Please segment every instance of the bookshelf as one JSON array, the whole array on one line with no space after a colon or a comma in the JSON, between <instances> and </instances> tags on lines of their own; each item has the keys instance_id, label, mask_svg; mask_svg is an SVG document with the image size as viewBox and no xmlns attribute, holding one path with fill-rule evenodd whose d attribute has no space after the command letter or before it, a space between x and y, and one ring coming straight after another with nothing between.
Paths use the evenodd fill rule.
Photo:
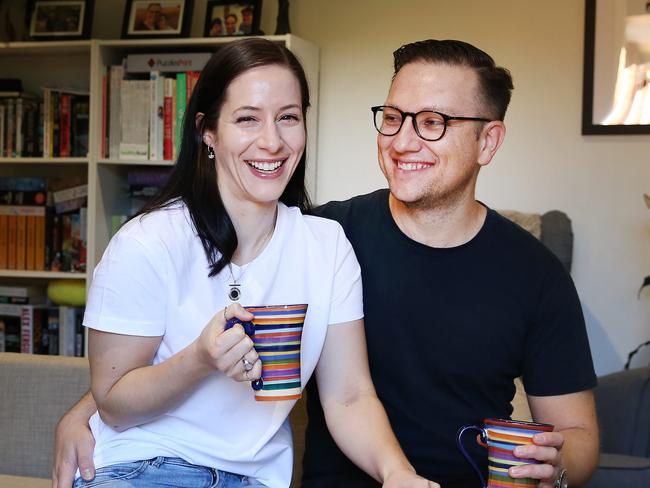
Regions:
<instances>
[{"instance_id":1,"label":"bookshelf","mask_svg":"<svg viewBox=\"0 0 650 488\"><path fill-rule=\"evenodd\" d=\"M53 279L84 279L89 287L93 268L101 258L111 236L111 215L127 213L128 199L124 190L129 169L137 166L168 167L172 165L172 161L134 161L101 157L102 79L104 66L120 64L123 58L130 54L184 53L189 52L212 52L236 38L184 38L179 39L105 40L0 43L0 78L18 78L22 80L24 91L40 94L43 86L79 89L89 92L89 128L87 157L26 157L16 158L0 157L0 176L87 177L88 184L87 243L87 266L85 272L32 271L0 269L0 284L33 283L42 285ZM302 62L309 81L312 105L308 113L307 128L309 135L307 173L308 188L312 199L316 200L316 165L319 64L319 49L310 42L289 34L277 36L263 36L273 42L287 46Z\"/></svg>"}]
</instances>

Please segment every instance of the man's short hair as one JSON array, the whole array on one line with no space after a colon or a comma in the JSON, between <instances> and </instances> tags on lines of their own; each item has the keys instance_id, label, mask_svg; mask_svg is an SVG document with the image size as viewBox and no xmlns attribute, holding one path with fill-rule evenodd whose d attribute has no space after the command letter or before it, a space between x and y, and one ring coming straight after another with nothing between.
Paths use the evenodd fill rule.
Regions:
<instances>
[{"instance_id":1,"label":"man's short hair","mask_svg":"<svg viewBox=\"0 0 650 488\"><path fill-rule=\"evenodd\" d=\"M483 115L496 120L503 120L510 101L513 84L510 72L505 68L497 66L491 56L471 44L457 40L441 40L429 39L404 45L394 52L394 79L398 72L407 64L420 61L447 64L453 66L465 66L474 69L478 76L480 87L480 98L488 113Z\"/></svg>"}]
</instances>

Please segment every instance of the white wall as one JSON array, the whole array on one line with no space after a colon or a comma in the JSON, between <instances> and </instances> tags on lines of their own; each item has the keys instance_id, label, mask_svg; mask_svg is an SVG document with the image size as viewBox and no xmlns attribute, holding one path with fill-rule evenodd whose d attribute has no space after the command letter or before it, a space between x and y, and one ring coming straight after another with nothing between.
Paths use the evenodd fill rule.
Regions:
<instances>
[{"instance_id":1,"label":"white wall","mask_svg":"<svg viewBox=\"0 0 650 488\"><path fill-rule=\"evenodd\" d=\"M479 198L494 207L541 212L557 208L565 211L572 219L575 235L573 274L583 305L598 374L621 369L629 351L650 337L650 291L637 300L636 293L643 277L650 273L650 211L643 206L642 192L650 192L650 136L580 136L584 6L583 0L547 0L540 2L513 0L355 0L291 0L291 32L316 43L321 49L319 136L318 200L342 199L386 185L376 165L375 136L368 107L383 102L391 75L392 51L404 43L427 37L464 39L482 48L513 73L515 88L507 120L508 132L504 146L479 178ZM634 363L647 362L650 356L646 350Z\"/></svg>"},{"instance_id":2,"label":"white wall","mask_svg":"<svg viewBox=\"0 0 650 488\"><path fill-rule=\"evenodd\" d=\"M650 191L650 136L580 136L581 113L584 0L400 0L291 0L291 32L321 46L320 106L318 144L318 202L341 199L386 186L376 164L375 137L369 107L384 101L392 71L392 51L404 43L428 37L462 39L481 47L512 72L516 88L507 118L508 132L504 145L491 165L481 172L478 197L495 208L540 212L560 208L572 218L575 235L573 276L582 300L598 374L621 369L629 351L650 337L650 290L637 299L635 295L643 277L650 273L650 211L643 206L642 193ZM97 0L93 37L119 38L125 0ZM269 35L275 31L276 0L263 0L262 29ZM192 36L202 35L205 0L195 1ZM647 349L634 363L649 362L650 353Z\"/></svg>"}]
</instances>

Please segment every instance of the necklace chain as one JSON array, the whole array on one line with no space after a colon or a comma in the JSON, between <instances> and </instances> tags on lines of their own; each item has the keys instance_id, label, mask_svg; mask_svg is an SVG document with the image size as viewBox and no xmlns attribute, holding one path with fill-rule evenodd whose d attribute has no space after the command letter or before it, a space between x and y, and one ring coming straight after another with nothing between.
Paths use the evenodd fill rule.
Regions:
<instances>
[{"instance_id":1,"label":"necklace chain","mask_svg":"<svg viewBox=\"0 0 650 488\"><path fill-rule=\"evenodd\" d=\"M244 275L247 271L249 267L252 263L252 261L245 265L241 266L241 271L236 279L233 272L232 263L228 262L228 267L232 283L229 284L229 288L228 297L231 301L235 302L239 300L242 294L241 287L241 281ZM267 234L259 247L265 246L268 242L273 234L275 227L275 223Z\"/></svg>"}]
</instances>

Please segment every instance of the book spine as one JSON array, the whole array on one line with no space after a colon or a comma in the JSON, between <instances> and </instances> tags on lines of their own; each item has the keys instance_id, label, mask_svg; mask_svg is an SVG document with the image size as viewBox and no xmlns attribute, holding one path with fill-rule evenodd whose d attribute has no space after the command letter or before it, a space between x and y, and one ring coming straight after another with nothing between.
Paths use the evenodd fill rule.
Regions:
<instances>
[{"instance_id":1,"label":"book spine","mask_svg":"<svg viewBox=\"0 0 650 488\"><path fill-rule=\"evenodd\" d=\"M48 337L48 354L53 355L59 355L59 307L52 307L48 309L47 323Z\"/></svg>"},{"instance_id":2,"label":"book spine","mask_svg":"<svg viewBox=\"0 0 650 488\"><path fill-rule=\"evenodd\" d=\"M48 158L52 157L51 150L51 119L50 121L51 113L51 90L48 88L44 88L43 93L43 149L42 153L44 158Z\"/></svg>"},{"instance_id":3,"label":"book spine","mask_svg":"<svg viewBox=\"0 0 650 488\"><path fill-rule=\"evenodd\" d=\"M69 157L71 153L70 148L70 131L71 109L71 95L65 93L61 93L59 99L60 99L59 120L59 156L64 157Z\"/></svg>"},{"instance_id":4,"label":"book spine","mask_svg":"<svg viewBox=\"0 0 650 488\"><path fill-rule=\"evenodd\" d=\"M7 264L7 240L8 228L7 230L8 222L8 216L3 214L0 217L0 269L7 269L8 265Z\"/></svg>"},{"instance_id":5,"label":"book spine","mask_svg":"<svg viewBox=\"0 0 650 488\"><path fill-rule=\"evenodd\" d=\"M33 306L26 305L26 306L21 307L20 321L21 325L21 346L20 353L32 354L34 351L34 340L33 317Z\"/></svg>"},{"instance_id":6,"label":"book spine","mask_svg":"<svg viewBox=\"0 0 650 488\"><path fill-rule=\"evenodd\" d=\"M60 102L61 94L56 91L52 91L52 112L51 116L52 122L52 157L60 157L60 133L61 129L60 110Z\"/></svg>"},{"instance_id":7,"label":"book spine","mask_svg":"<svg viewBox=\"0 0 650 488\"><path fill-rule=\"evenodd\" d=\"M164 155L163 153L164 160L173 160L173 155L172 121L173 115L173 78L165 78L164 115Z\"/></svg>"},{"instance_id":8,"label":"book spine","mask_svg":"<svg viewBox=\"0 0 650 488\"><path fill-rule=\"evenodd\" d=\"M119 150L121 134L121 91L124 72L122 65L110 66L109 110L109 158L114 159L119 158Z\"/></svg>"},{"instance_id":9,"label":"book spine","mask_svg":"<svg viewBox=\"0 0 650 488\"><path fill-rule=\"evenodd\" d=\"M21 157L23 152L23 135L24 113L24 102L22 98L15 98L15 110L16 116L15 128L16 132L15 147L15 157Z\"/></svg>"},{"instance_id":10,"label":"book spine","mask_svg":"<svg viewBox=\"0 0 650 488\"><path fill-rule=\"evenodd\" d=\"M176 80L176 120L175 143L177 150L177 154L180 149L182 138L182 133L183 119L185 114L187 103L187 73L178 73Z\"/></svg>"},{"instance_id":11,"label":"book spine","mask_svg":"<svg viewBox=\"0 0 650 488\"><path fill-rule=\"evenodd\" d=\"M151 97L150 106L149 137L149 160L160 160L162 157L158 150L159 144L158 138L159 112L162 112L162 107L160 106L159 99L160 86L162 78L158 71L151 71L150 76L151 88L150 93Z\"/></svg>"},{"instance_id":12,"label":"book spine","mask_svg":"<svg viewBox=\"0 0 650 488\"><path fill-rule=\"evenodd\" d=\"M7 99L7 122L6 145L6 157L10 158L15 156L15 113L15 103L14 99Z\"/></svg>"},{"instance_id":13,"label":"book spine","mask_svg":"<svg viewBox=\"0 0 650 488\"><path fill-rule=\"evenodd\" d=\"M0 157L5 157L6 154L5 149L5 139L6 117L6 105L0 101Z\"/></svg>"},{"instance_id":14,"label":"book spine","mask_svg":"<svg viewBox=\"0 0 650 488\"><path fill-rule=\"evenodd\" d=\"M27 216L18 212L16 223L16 258L15 269L20 270L26 269L26 226Z\"/></svg>"},{"instance_id":15,"label":"book spine","mask_svg":"<svg viewBox=\"0 0 650 488\"><path fill-rule=\"evenodd\" d=\"M103 65L102 68L102 87L101 110L101 123L100 158L104 159L108 157L108 106L109 72L107 66Z\"/></svg>"},{"instance_id":16,"label":"book spine","mask_svg":"<svg viewBox=\"0 0 650 488\"><path fill-rule=\"evenodd\" d=\"M26 217L26 226L25 249L25 269L30 270L35 270L36 236L36 216L30 215Z\"/></svg>"}]
</instances>

